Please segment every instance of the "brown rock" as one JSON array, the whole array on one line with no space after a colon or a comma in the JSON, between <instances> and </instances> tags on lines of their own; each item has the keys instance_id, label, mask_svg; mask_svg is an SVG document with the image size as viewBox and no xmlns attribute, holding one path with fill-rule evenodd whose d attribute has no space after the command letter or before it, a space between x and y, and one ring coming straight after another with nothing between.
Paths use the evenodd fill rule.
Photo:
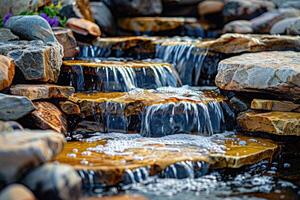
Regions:
<instances>
[{"instance_id":1,"label":"brown rock","mask_svg":"<svg viewBox=\"0 0 300 200\"><path fill-rule=\"evenodd\" d=\"M109 196L103 197L97 197L83 198L79 200L149 200L145 197L140 195L130 194L126 194L124 195Z\"/></svg>"},{"instance_id":2,"label":"brown rock","mask_svg":"<svg viewBox=\"0 0 300 200\"><path fill-rule=\"evenodd\" d=\"M94 21L90 6L90 1L88 0L76 0L76 5L78 8L81 14L83 15L84 19L88 20L93 22Z\"/></svg>"},{"instance_id":3,"label":"brown rock","mask_svg":"<svg viewBox=\"0 0 300 200\"><path fill-rule=\"evenodd\" d=\"M251 109L258 110L274 111L289 112L300 112L300 104L296 104L290 101L286 101L268 100L258 99L254 99L251 103Z\"/></svg>"},{"instance_id":4,"label":"brown rock","mask_svg":"<svg viewBox=\"0 0 300 200\"><path fill-rule=\"evenodd\" d=\"M36 200L35 196L33 195L31 191L22 185L16 184L12 184L3 189L0 194L0 199L3 200Z\"/></svg>"},{"instance_id":5,"label":"brown rock","mask_svg":"<svg viewBox=\"0 0 300 200\"><path fill-rule=\"evenodd\" d=\"M59 102L60 108L65 114L70 115L79 115L81 111L80 112L80 107L76 104L70 101L62 101L60 103Z\"/></svg>"},{"instance_id":6,"label":"brown rock","mask_svg":"<svg viewBox=\"0 0 300 200\"><path fill-rule=\"evenodd\" d=\"M280 94L285 98L291 98L300 99L300 65L298 64L300 61L300 53L289 51L278 52L280 51L269 51L271 52L249 53L240 55L223 60L219 63L218 72L216 79L216 85L222 89L227 90L251 92L259 92L275 94ZM289 93L289 97L285 95Z\"/></svg>"},{"instance_id":7,"label":"brown rock","mask_svg":"<svg viewBox=\"0 0 300 200\"><path fill-rule=\"evenodd\" d=\"M0 165L1 183L11 183L16 181L20 179L25 173L42 164L53 159L63 148L64 138L63 136L52 131L31 131L28 130L24 131L4 132L0 134L0 152L1 160Z\"/></svg>"},{"instance_id":8,"label":"brown rock","mask_svg":"<svg viewBox=\"0 0 300 200\"><path fill-rule=\"evenodd\" d=\"M46 130L47 129L51 129L59 133L66 133L67 131L67 122L65 117L59 109L54 105L48 102L34 102L36 109L35 111L31 113L31 115L35 123L35 125L42 129Z\"/></svg>"},{"instance_id":9,"label":"brown rock","mask_svg":"<svg viewBox=\"0 0 300 200\"><path fill-rule=\"evenodd\" d=\"M208 150L208 154L201 152L208 147L203 147L200 141L197 143L199 146L191 144L185 145L186 140L182 138L183 145L176 143L172 144L172 140L176 138L176 142L180 140L180 136L172 135L171 138L159 138L159 146L155 141L153 137L151 141L147 138L140 137L128 139L125 139L131 136L126 134L112 135L107 136L115 139L105 139L105 134L103 134L104 139L100 139L87 142L71 142L67 143L63 152L56 158L59 162L72 165L77 170L89 174L89 179L93 175L93 180L97 183L103 183L107 185L114 185L120 183L127 171L141 168L147 166L149 167L149 175L152 176L158 174L163 170L173 164L183 161L190 161L194 162L201 161L211 164L211 167L222 168L222 167L237 168L258 162L265 159L270 159L277 147L272 141L258 138L248 137L241 136L225 138L220 143L225 144L225 152L219 153L213 148ZM186 135L185 137L190 137L191 141L203 140L201 136ZM217 149L219 144L211 144L211 141L207 141L206 144L215 146ZM93 171L92 175L87 171ZM111 140L112 143L106 141ZM174 152L174 148L178 150ZM162 141L167 141L166 144Z\"/></svg>"},{"instance_id":10,"label":"brown rock","mask_svg":"<svg viewBox=\"0 0 300 200\"><path fill-rule=\"evenodd\" d=\"M64 58L70 58L75 57L78 53L79 51L77 47L77 43L72 31L73 30L58 27L54 27L53 30L55 36L59 43L63 46L64 50Z\"/></svg>"},{"instance_id":11,"label":"brown rock","mask_svg":"<svg viewBox=\"0 0 300 200\"><path fill-rule=\"evenodd\" d=\"M68 86L62 86L50 84L41 84L37 85L25 84L17 84L19 85L15 85L10 88L10 92L15 95L21 96L25 96L32 100L44 99L61 98L67 98L72 95L75 91L76 90L72 87Z\"/></svg>"},{"instance_id":12,"label":"brown rock","mask_svg":"<svg viewBox=\"0 0 300 200\"><path fill-rule=\"evenodd\" d=\"M89 40L94 39L100 36L102 34L98 25L90 21L83 19L73 18L69 18L66 26L71 29L74 33L78 40L84 40L82 39L88 37Z\"/></svg>"},{"instance_id":13,"label":"brown rock","mask_svg":"<svg viewBox=\"0 0 300 200\"><path fill-rule=\"evenodd\" d=\"M206 0L198 4L198 14L201 16L203 16L220 12L222 12L222 11L224 7L224 2L219 0Z\"/></svg>"},{"instance_id":14,"label":"brown rock","mask_svg":"<svg viewBox=\"0 0 300 200\"><path fill-rule=\"evenodd\" d=\"M0 55L0 90L2 90L10 86L13 80L15 73L15 65L12 59L5 56Z\"/></svg>"},{"instance_id":15,"label":"brown rock","mask_svg":"<svg viewBox=\"0 0 300 200\"><path fill-rule=\"evenodd\" d=\"M269 112L265 113L249 112L245 112L240 115L237 120L240 127L243 131L254 132L263 132L277 135L288 136L300 136L300 113L286 112Z\"/></svg>"}]
</instances>

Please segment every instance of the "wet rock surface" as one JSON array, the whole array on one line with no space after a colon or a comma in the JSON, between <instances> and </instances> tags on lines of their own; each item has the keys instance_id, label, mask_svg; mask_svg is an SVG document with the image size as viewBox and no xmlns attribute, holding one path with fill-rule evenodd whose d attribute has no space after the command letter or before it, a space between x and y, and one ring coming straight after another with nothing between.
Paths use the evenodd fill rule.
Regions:
<instances>
[{"instance_id":1,"label":"wet rock surface","mask_svg":"<svg viewBox=\"0 0 300 200\"><path fill-rule=\"evenodd\" d=\"M12 183L18 180L24 176L29 170L42 164L53 159L63 148L64 139L63 136L51 131L46 132L42 131L33 131L27 130L25 131L5 132L1 132L0 137L1 148L0 149L1 160L0 167L1 179L0 183Z\"/></svg>"},{"instance_id":2,"label":"wet rock surface","mask_svg":"<svg viewBox=\"0 0 300 200\"><path fill-rule=\"evenodd\" d=\"M22 78L29 81L56 82L59 74L62 63L63 52L61 46L56 43L50 43L46 44L41 41L36 40L34 41L20 41L4 42L0 42L0 54L5 55L13 59L16 67L22 74L19 78L22 79Z\"/></svg>"},{"instance_id":3,"label":"wet rock surface","mask_svg":"<svg viewBox=\"0 0 300 200\"><path fill-rule=\"evenodd\" d=\"M10 88L10 93L14 95L23 96L25 96L32 100L47 99L55 99L53 98L62 99L66 99L70 96L75 92L74 88L70 86L62 86L51 84L17 84L19 85L15 85Z\"/></svg>"},{"instance_id":4,"label":"wet rock surface","mask_svg":"<svg viewBox=\"0 0 300 200\"><path fill-rule=\"evenodd\" d=\"M245 54L227 59L224 60L219 63L219 70L216 79L216 85L222 89L238 91L261 92L259 91L282 94L283 95L288 92L291 98L299 98L299 74L300 70L297 59L299 57L297 52L286 51L288 52L266 52Z\"/></svg>"},{"instance_id":5,"label":"wet rock surface","mask_svg":"<svg viewBox=\"0 0 300 200\"><path fill-rule=\"evenodd\" d=\"M56 106L51 103L47 102L34 102L34 106L36 107L36 110L31 113L31 116L34 122L35 126L39 127L41 129L45 130L50 129L56 131L56 132L65 134L67 131L67 123L66 119L64 115Z\"/></svg>"},{"instance_id":6,"label":"wet rock surface","mask_svg":"<svg viewBox=\"0 0 300 200\"><path fill-rule=\"evenodd\" d=\"M76 170L81 171L82 178L84 183L94 185L99 184L114 185L123 181L129 183L141 181L149 176L161 173L170 166L177 163L190 163L185 170L197 170L200 174L205 172L207 165L204 163L209 163L215 167L226 167L235 168L250 164L262 159L270 158L277 146L268 140L259 139L254 142L250 138L244 137L215 139L211 138L204 138L200 136L190 136L186 135L170 136L154 139L146 139L136 135L111 134L105 135L100 134L89 139L78 142L71 142L67 144L63 151L56 159L61 163L66 163L72 165ZM93 179L88 179L89 174L93 174ZM193 168L193 163L197 163L201 164ZM245 145L238 145L241 141L245 142ZM142 173L139 179L136 173ZM215 144L223 144L224 146L220 146ZM176 177L176 173L170 177ZM180 164L178 169L180 172Z\"/></svg>"},{"instance_id":7,"label":"wet rock surface","mask_svg":"<svg viewBox=\"0 0 300 200\"><path fill-rule=\"evenodd\" d=\"M15 120L19 119L24 116L35 110L35 108L32 102L26 97L10 95L0 94L0 120L8 121L9 120Z\"/></svg>"},{"instance_id":8,"label":"wet rock surface","mask_svg":"<svg viewBox=\"0 0 300 200\"><path fill-rule=\"evenodd\" d=\"M21 182L33 191L37 198L42 199L51 200L55 199L60 200L75 200L80 198L81 194L81 180L79 176L76 172L72 167L67 165L46 164L37 168L25 176Z\"/></svg>"},{"instance_id":9,"label":"wet rock surface","mask_svg":"<svg viewBox=\"0 0 300 200\"><path fill-rule=\"evenodd\" d=\"M299 136L300 132L300 125L299 118L300 120L300 115L299 113L289 112L277 112L272 112L263 113L255 112L247 112L240 115L237 120L239 125L243 131L256 132L261 132L284 136Z\"/></svg>"}]
</instances>

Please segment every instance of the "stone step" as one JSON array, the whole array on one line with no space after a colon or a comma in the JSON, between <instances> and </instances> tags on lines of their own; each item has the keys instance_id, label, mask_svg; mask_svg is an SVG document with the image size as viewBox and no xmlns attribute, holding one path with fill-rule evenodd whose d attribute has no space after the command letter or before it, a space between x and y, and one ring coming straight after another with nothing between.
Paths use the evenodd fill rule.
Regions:
<instances>
[{"instance_id":1,"label":"stone step","mask_svg":"<svg viewBox=\"0 0 300 200\"><path fill-rule=\"evenodd\" d=\"M174 69L171 64L151 61L110 61L108 60L100 61L96 59L95 61L81 60L76 60L64 61L61 77L60 79L62 84L67 85L72 85L78 91L92 91L115 92L125 92L135 88L155 89L155 88L167 86L181 86L181 82L176 71Z\"/></svg>"},{"instance_id":2,"label":"stone step","mask_svg":"<svg viewBox=\"0 0 300 200\"><path fill-rule=\"evenodd\" d=\"M173 134L180 133L200 134L209 135L222 132L227 129L230 129L234 121L234 114L225 102L225 98L213 91L201 91L194 88L183 87L179 88L166 87L155 90L144 90L140 89L131 91L127 93L77 93L71 96L70 100L76 103L80 106L82 120L83 119L89 120L97 122L99 129L96 131L109 132L116 131L126 133L141 133L147 136L156 137Z\"/></svg>"},{"instance_id":3,"label":"stone step","mask_svg":"<svg viewBox=\"0 0 300 200\"><path fill-rule=\"evenodd\" d=\"M188 36L201 37L205 37L206 35L203 28L196 18L171 17L134 17L132 18L122 18L118 20L118 24L120 31L128 35L143 35L164 36Z\"/></svg>"},{"instance_id":4,"label":"stone step","mask_svg":"<svg viewBox=\"0 0 300 200\"><path fill-rule=\"evenodd\" d=\"M290 101L284 101L272 100L258 99L254 99L251 103L251 109L256 110L274 111L289 112L296 112L300 113L300 104L297 104Z\"/></svg>"},{"instance_id":5,"label":"stone step","mask_svg":"<svg viewBox=\"0 0 300 200\"><path fill-rule=\"evenodd\" d=\"M262 112L264 113L259 112L255 112L249 111L251 112L246 112L241 114L238 118L238 123L240 127L243 131L252 132L260 132L272 134L282 136L300 136L300 113L288 112Z\"/></svg>"},{"instance_id":6,"label":"stone step","mask_svg":"<svg viewBox=\"0 0 300 200\"><path fill-rule=\"evenodd\" d=\"M271 159L277 147L278 146L269 140L242 136L214 137L216 138L188 135L176 135L159 138L144 138L138 135L128 135L116 134L99 134L91 138L82 140L77 142L68 142L65 146L63 151L56 159L58 162L71 165L78 171L81 176L86 187L97 186L124 184L139 182L145 180L150 176L159 175L160 177L179 178L195 178L207 173L208 168L238 168L246 165L250 165L266 159Z\"/></svg>"}]
</instances>

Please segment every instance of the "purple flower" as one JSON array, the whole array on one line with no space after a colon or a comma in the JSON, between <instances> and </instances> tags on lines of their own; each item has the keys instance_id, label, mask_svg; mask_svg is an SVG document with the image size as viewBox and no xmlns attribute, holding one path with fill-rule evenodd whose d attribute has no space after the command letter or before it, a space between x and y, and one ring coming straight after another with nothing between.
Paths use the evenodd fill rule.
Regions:
<instances>
[{"instance_id":1,"label":"purple flower","mask_svg":"<svg viewBox=\"0 0 300 200\"><path fill-rule=\"evenodd\" d=\"M6 23L9 19L9 18L13 16L14 15L10 12L6 14L3 18L3 22L4 26Z\"/></svg>"},{"instance_id":2,"label":"purple flower","mask_svg":"<svg viewBox=\"0 0 300 200\"><path fill-rule=\"evenodd\" d=\"M60 23L58 17L56 16L53 18L49 17L46 13L41 13L40 16L44 18L49 24L51 27L55 27L59 26Z\"/></svg>"}]
</instances>

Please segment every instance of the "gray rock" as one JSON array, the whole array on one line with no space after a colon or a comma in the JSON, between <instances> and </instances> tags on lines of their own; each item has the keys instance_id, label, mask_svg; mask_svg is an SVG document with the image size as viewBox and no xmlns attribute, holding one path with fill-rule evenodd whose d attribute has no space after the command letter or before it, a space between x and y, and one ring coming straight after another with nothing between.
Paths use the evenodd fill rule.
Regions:
<instances>
[{"instance_id":1,"label":"gray rock","mask_svg":"<svg viewBox=\"0 0 300 200\"><path fill-rule=\"evenodd\" d=\"M101 30L105 32L106 34L110 35L114 35L116 31L116 26L114 17L111 12L109 8L102 2L91 2L90 4L92 13L96 23L100 26Z\"/></svg>"},{"instance_id":2,"label":"gray rock","mask_svg":"<svg viewBox=\"0 0 300 200\"><path fill-rule=\"evenodd\" d=\"M12 58L14 61L17 69L19 69L26 80L32 81L51 82L56 82L58 78L60 72L60 68L62 64L63 53L63 49L61 45L57 43L50 43L46 44L38 40L33 41L20 41L4 42L0 42L0 54L5 55Z\"/></svg>"},{"instance_id":3,"label":"gray rock","mask_svg":"<svg viewBox=\"0 0 300 200\"><path fill-rule=\"evenodd\" d=\"M280 95L285 98L300 99L300 53L289 51L282 52L276 51L269 51L271 52L249 53L229 58L221 61L218 67L218 73L216 77L216 85L222 89L227 90L251 92L256 92L276 94Z\"/></svg>"},{"instance_id":4,"label":"gray rock","mask_svg":"<svg viewBox=\"0 0 300 200\"><path fill-rule=\"evenodd\" d=\"M300 19L299 17L296 21L287 28L287 34L292 35L300 35Z\"/></svg>"},{"instance_id":5,"label":"gray rock","mask_svg":"<svg viewBox=\"0 0 300 200\"><path fill-rule=\"evenodd\" d=\"M3 189L0 194L0 200L34 200L36 199L32 192L24 186L20 184L12 184Z\"/></svg>"},{"instance_id":6,"label":"gray rock","mask_svg":"<svg viewBox=\"0 0 300 200\"><path fill-rule=\"evenodd\" d=\"M0 29L0 42L6 42L10 41L19 40L19 37L13 34L10 30L11 29L1 28Z\"/></svg>"},{"instance_id":7,"label":"gray rock","mask_svg":"<svg viewBox=\"0 0 300 200\"><path fill-rule=\"evenodd\" d=\"M298 0L273 0L274 3L280 8L295 8L300 9L300 1Z\"/></svg>"},{"instance_id":8,"label":"gray rock","mask_svg":"<svg viewBox=\"0 0 300 200\"><path fill-rule=\"evenodd\" d=\"M35 109L33 104L32 103L27 97L20 96L16 96L10 95L0 94L0 120L8 121L9 120L16 120L28 114L34 110Z\"/></svg>"},{"instance_id":9,"label":"gray rock","mask_svg":"<svg viewBox=\"0 0 300 200\"><path fill-rule=\"evenodd\" d=\"M6 122L0 121L0 133L3 132L13 132L15 130L23 130L23 128L18 122L12 121L8 121Z\"/></svg>"},{"instance_id":10,"label":"gray rock","mask_svg":"<svg viewBox=\"0 0 300 200\"><path fill-rule=\"evenodd\" d=\"M265 13L260 16L255 18L251 20L252 26L253 29L255 33L269 33L273 25L282 20L287 18L298 17L300 16L300 10L292 8L289 8L285 9L280 9L268 12Z\"/></svg>"},{"instance_id":11,"label":"gray rock","mask_svg":"<svg viewBox=\"0 0 300 200\"><path fill-rule=\"evenodd\" d=\"M273 26L270 32L272 34L287 34L288 30L288 28L289 30L291 26L292 28L294 24L298 21L300 21L300 17L295 17L293 18L288 18L280 21L273 25Z\"/></svg>"},{"instance_id":12,"label":"gray rock","mask_svg":"<svg viewBox=\"0 0 300 200\"><path fill-rule=\"evenodd\" d=\"M7 0L1 0L0 3L0 16L2 16L2 17L9 12L11 12L15 15L17 15L24 11L27 11L34 10L38 7L43 6L46 2L46 0Z\"/></svg>"},{"instance_id":13,"label":"gray rock","mask_svg":"<svg viewBox=\"0 0 300 200\"><path fill-rule=\"evenodd\" d=\"M151 0L153 1L145 0L130 0L132 1L124 0L112 0L114 7L115 10L113 10L114 13L121 16L125 16L140 15L145 16L152 15L156 15L161 14L162 10L163 9L161 0Z\"/></svg>"},{"instance_id":14,"label":"gray rock","mask_svg":"<svg viewBox=\"0 0 300 200\"><path fill-rule=\"evenodd\" d=\"M30 170L35 167L39 166L44 163L53 159L56 155L62 151L64 142L64 137L60 134L50 131L16 131L12 133L10 132L5 132L0 134L0 155L1 159L0 166L0 182L7 184L18 181Z\"/></svg>"},{"instance_id":15,"label":"gray rock","mask_svg":"<svg viewBox=\"0 0 300 200\"><path fill-rule=\"evenodd\" d=\"M242 33L246 34L249 33L253 33L252 25L250 21L244 20L235 20L237 21L233 21L225 25L223 29L223 32L228 33Z\"/></svg>"},{"instance_id":16,"label":"gray rock","mask_svg":"<svg viewBox=\"0 0 300 200\"><path fill-rule=\"evenodd\" d=\"M37 15L32 15L34 16L14 16L10 18L9 19L5 24L5 27L10 29L14 34L18 35L21 39L30 40L41 40L46 43L49 42L57 42L57 41L49 24L45 19Z\"/></svg>"},{"instance_id":17,"label":"gray rock","mask_svg":"<svg viewBox=\"0 0 300 200\"><path fill-rule=\"evenodd\" d=\"M75 170L71 166L65 165L50 164L46 164L34 170L23 179L22 183L32 190L38 199L49 200L75 200L80 198L81 192L81 179Z\"/></svg>"}]
</instances>

